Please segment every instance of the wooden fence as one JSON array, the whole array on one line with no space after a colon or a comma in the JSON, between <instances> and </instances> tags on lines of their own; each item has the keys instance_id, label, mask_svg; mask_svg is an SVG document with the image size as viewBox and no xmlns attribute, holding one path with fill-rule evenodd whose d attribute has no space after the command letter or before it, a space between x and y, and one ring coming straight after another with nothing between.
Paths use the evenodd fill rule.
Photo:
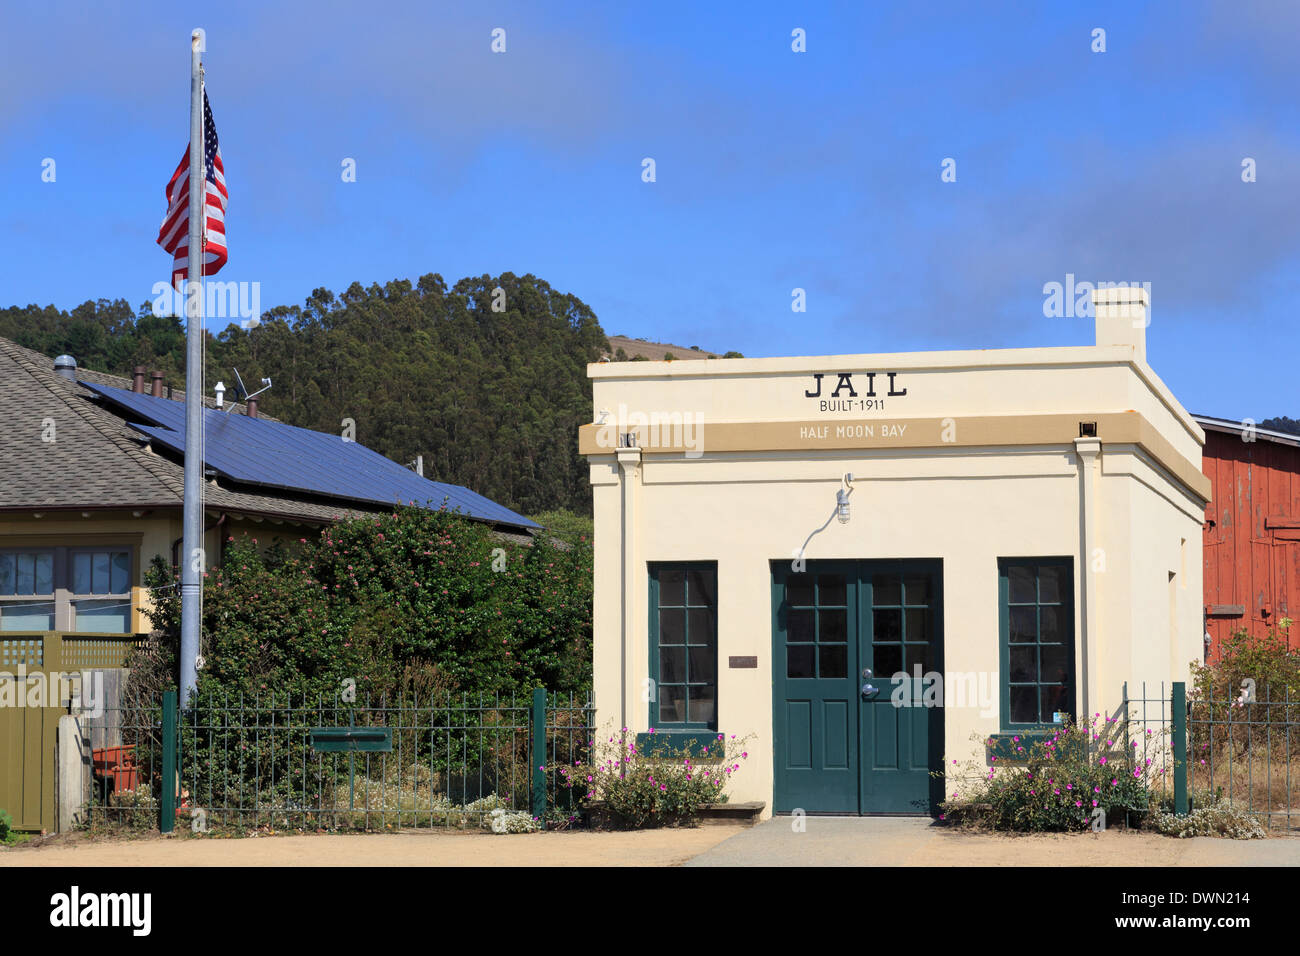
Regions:
<instances>
[{"instance_id":1,"label":"wooden fence","mask_svg":"<svg viewBox=\"0 0 1300 956\"><path fill-rule=\"evenodd\" d=\"M0 808L10 813L14 829L55 831L55 788L56 729L59 717L69 713L71 695L78 690L79 675L84 671L109 671L122 668L131 651L146 639L133 635L94 633L34 632L0 632ZM116 686L116 680L105 680L105 696L111 698L110 685ZM78 675L70 681L57 678L62 675Z\"/></svg>"}]
</instances>

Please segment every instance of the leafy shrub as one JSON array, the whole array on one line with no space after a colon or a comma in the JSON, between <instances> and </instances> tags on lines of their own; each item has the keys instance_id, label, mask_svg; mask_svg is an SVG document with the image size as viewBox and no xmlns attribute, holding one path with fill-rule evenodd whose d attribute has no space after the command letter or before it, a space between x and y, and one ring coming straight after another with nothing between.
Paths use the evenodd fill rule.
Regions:
<instances>
[{"instance_id":1,"label":"leafy shrub","mask_svg":"<svg viewBox=\"0 0 1300 956\"><path fill-rule=\"evenodd\" d=\"M1283 617L1277 627L1262 635L1252 635L1244 629L1234 631L1207 665L1192 664L1193 684L1189 695L1192 780L1199 787L1228 788L1238 809L1266 812L1294 805L1287 781L1300 772L1300 740L1293 730L1300 721L1300 648L1292 648L1287 633L1293 622Z\"/></svg>"},{"instance_id":2,"label":"leafy shrub","mask_svg":"<svg viewBox=\"0 0 1300 956\"><path fill-rule=\"evenodd\" d=\"M1221 642L1213 659L1203 665L1193 662L1192 667L1196 696L1203 700L1231 700L1241 696L1243 680L1254 682L1261 699L1269 688L1274 698L1282 700L1289 689L1293 699L1300 695L1300 647L1291 648L1288 633L1293 621L1283 617L1276 627L1261 635L1252 635L1245 627L1233 631L1227 639Z\"/></svg>"},{"instance_id":3,"label":"leafy shrub","mask_svg":"<svg viewBox=\"0 0 1300 956\"><path fill-rule=\"evenodd\" d=\"M1091 828L1096 810L1100 809L1107 820L1146 813L1151 803L1150 787L1164 770L1153 767L1152 756L1133 756L1139 741L1126 742L1129 729L1123 719L1095 716L1056 728L1047 735L1013 737L1014 760L992 756L987 767L970 760L962 773L946 773L949 782L965 780L965 794L957 788L941 806L941 818L956 824L1010 831L1045 832L1083 831ZM1150 753L1155 734L1148 730L1144 753Z\"/></svg>"},{"instance_id":4,"label":"leafy shrub","mask_svg":"<svg viewBox=\"0 0 1300 956\"><path fill-rule=\"evenodd\" d=\"M530 762L527 735L517 732L518 710L538 685L581 698L591 686L591 546L590 521L560 514L545 515L549 529L526 547L501 539L483 524L443 510L409 507L343 521L289 547L262 547L254 537L228 538L220 564L206 574L198 697L181 725L181 778L202 804L256 811L335 805L339 787L347 800L347 760L311 751L307 731L313 725L389 725L398 711L393 744L405 761L449 778L463 761L491 773L477 773L481 784L507 794L526 790ZM176 686L180 612L176 573L159 559L145 580L155 591L151 618L159 637L133 655L126 696L130 722L155 727L162 689ZM450 785L448 796L462 801L483 795ZM157 750L135 740L138 754Z\"/></svg>"},{"instance_id":5,"label":"leafy shrub","mask_svg":"<svg viewBox=\"0 0 1300 956\"><path fill-rule=\"evenodd\" d=\"M1293 724L1300 720L1300 647L1292 648L1287 633L1292 624L1290 619L1284 618L1264 635L1253 635L1244 628L1234 631L1219 647L1215 658L1205 665L1192 663L1193 687L1190 695L1193 706L1194 751L1199 754L1210 745L1207 722L1250 723L1258 727L1260 738L1265 736L1263 724ZM1215 738L1216 749L1227 744L1228 736L1218 731ZM1288 698L1294 706L1285 705Z\"/></svg>"},{"instance_id":6,"label":"leafy shrub","mask_svg":"<svg viewBox=\"0 0 1300 956\"><path fill-rule=\"evenodd\" d=\"M574 761L572 765L558 764L542 768L555 774L559 785L578 794L584 807L590 810L598 804L615 826L635 828L691 823L704 805L727 801L726 784L748 756L746 746L748 739L726 738L718 733L716 742L701 747L688 742L674 744L670 735L664 735L643 746L637 744L636 735L625 728L601 742L592 740L591 762Z\"/></svg>"},{"instance_id":7,"label":"leafy shrub","mask_svg":"<svg viewBox=\"0 0 1300 956\"><path fill-rule=\"evenodd\" d=\"M5 809L0 808L0 843L8 843L12 830L12 818Z\"/></svg>"},{"instance_id":8,"label":"leafy shrub","mask_svg":"<svg viewBox=\"0 0 1300 956\"><path fill-rule=\"evenodd\" d=\"M427 692L523 693L539 685L558 691L587 693L591 684L591 542L577 521L524 547L496 537L488 526L444 510L404 507L386 515L351 518L324 529L318 536L300 539L294 549L259 547L256 538L228 538L221 564L206 573L200 693L254 699L272 692L332 700L348 678L356 682L357 700L410 693L411 673L423 674ZM150 620L161 635L158 644L133 661L133 683L152 682L154 691L175 683L180 614L178 574L158 559L145 578L156 599Z\"/></svg>"}]
</instances>

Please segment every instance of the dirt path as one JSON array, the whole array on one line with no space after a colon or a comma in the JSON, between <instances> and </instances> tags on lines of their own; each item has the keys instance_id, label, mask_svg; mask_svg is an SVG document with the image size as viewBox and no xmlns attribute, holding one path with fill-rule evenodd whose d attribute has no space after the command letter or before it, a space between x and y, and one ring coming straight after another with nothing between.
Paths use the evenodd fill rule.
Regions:
<instances>
[{"instance_id":1,"label":"dirt path","mask_svg":"<svg viewBox=\"0 0 1300 956\"><path fill-rule=\"evenodd\" d=\"M808 818L804 832L794 832L789 818L770 820L750 830L719 826L625 832L570 832L506 835L412 831L393 834L325 834L260 836L234 839L180 837L119 840L76 838L74 842L0 850L0 867L159 866L672 866L1138 866L1300 866L1300 838L1239 841L1205 838L1179 840L1141 832L1113 830L1098 834L1047 834L1012 836L957 831L914 818L821 818Z\"/></svg>"},{"instance_id":2,"label":"dirt path","mask_svg":"<svg viewBox=\"0 0 1300 956\"><path fill-rule=\"evenodd\" d=\"M1300 837L1244 841L1210 838L1177 839L1150 833L1113 829L1101 833L1010 835L961 831L914 818L863 818L809 817L802 832L793 829L791 818L772 819L716 845L690 861L689 866L1108 866L1169 867L1186 866L1300 866Z\"/></svg>"},{"instance_id":3,"label":"dirt path","mask_svg":"<svg viewBox=\"0 0 1300 956\"><path fill-rule=\"evenodd\" d=\"M570 832L501 835L409 831L396 834L262 836L234 839L156 837L133 840L98 841L0 850L0 867L31 866L54 867L103 866L676 866L735 834L734 828L711 826L692 829L674 829L608 833Z\"/></svg>"}]
</instances>

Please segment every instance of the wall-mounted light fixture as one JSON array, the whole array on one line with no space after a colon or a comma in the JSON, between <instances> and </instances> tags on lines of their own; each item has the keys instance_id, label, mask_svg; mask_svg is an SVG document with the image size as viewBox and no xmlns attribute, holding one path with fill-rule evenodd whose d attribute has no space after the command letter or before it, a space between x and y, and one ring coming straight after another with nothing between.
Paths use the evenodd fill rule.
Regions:
<instances>
[{"instance_id":1,"label":"wall-mounted light fixture","mask_svg":"<svg viewBox=\"0 0 1300 956\"><path fill-rule=\"evenodd\" d=\"M844 475L842 482L844 487L838 490L836 494L837 502L836 511L839 522L846 525L850 519L850 510L849 497L853 490L852 485L853 475L849 473Z\"/></svg>"},{"instance_id":2,"label":"wall-mounted light fixture","mask_svg":"<svg viewBox=\"0 0 1300 956\"><path fill-rule=\"evenodd\" d=\"M798 559L802 559L808 544L814 536L827 528L833 519L837 519L842 524L847 524L850 519L850 509L849 498L853 490L852 484L854 477L852 473L843 475L842 482L843 487L836 490L836 504L831 514L823 525L811 533L797 553Z\"/></svg>"}]
</instances>

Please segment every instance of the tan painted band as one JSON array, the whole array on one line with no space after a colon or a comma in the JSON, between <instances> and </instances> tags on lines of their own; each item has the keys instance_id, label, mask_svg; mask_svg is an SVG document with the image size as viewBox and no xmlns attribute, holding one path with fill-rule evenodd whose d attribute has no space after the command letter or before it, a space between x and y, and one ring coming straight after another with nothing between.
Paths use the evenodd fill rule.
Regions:
<instances>
[{"instance_id":1,"label":"tan painted band","mask_svg":"<svg viewBox=\"0 0 1300 956\"><path fill-rule=\"evenodd\" d=\"M1211 481L1135 410L1116 413L1050 414L912 419L782 421L762 422L692 423L685 431L689 444L685 441L681 424L631 428L638 436L638 444L644 454L680 453L689 448L708 454L734 452L949 447L1072 445L1082 421L1097 422L1097 438L1105 444L1138 444L1190 491L1206 502L1210 501ZM579 453L585 455L611 454L617 451L617 427L587 423L579 428Z\"/></svg>"}]
</instances>

